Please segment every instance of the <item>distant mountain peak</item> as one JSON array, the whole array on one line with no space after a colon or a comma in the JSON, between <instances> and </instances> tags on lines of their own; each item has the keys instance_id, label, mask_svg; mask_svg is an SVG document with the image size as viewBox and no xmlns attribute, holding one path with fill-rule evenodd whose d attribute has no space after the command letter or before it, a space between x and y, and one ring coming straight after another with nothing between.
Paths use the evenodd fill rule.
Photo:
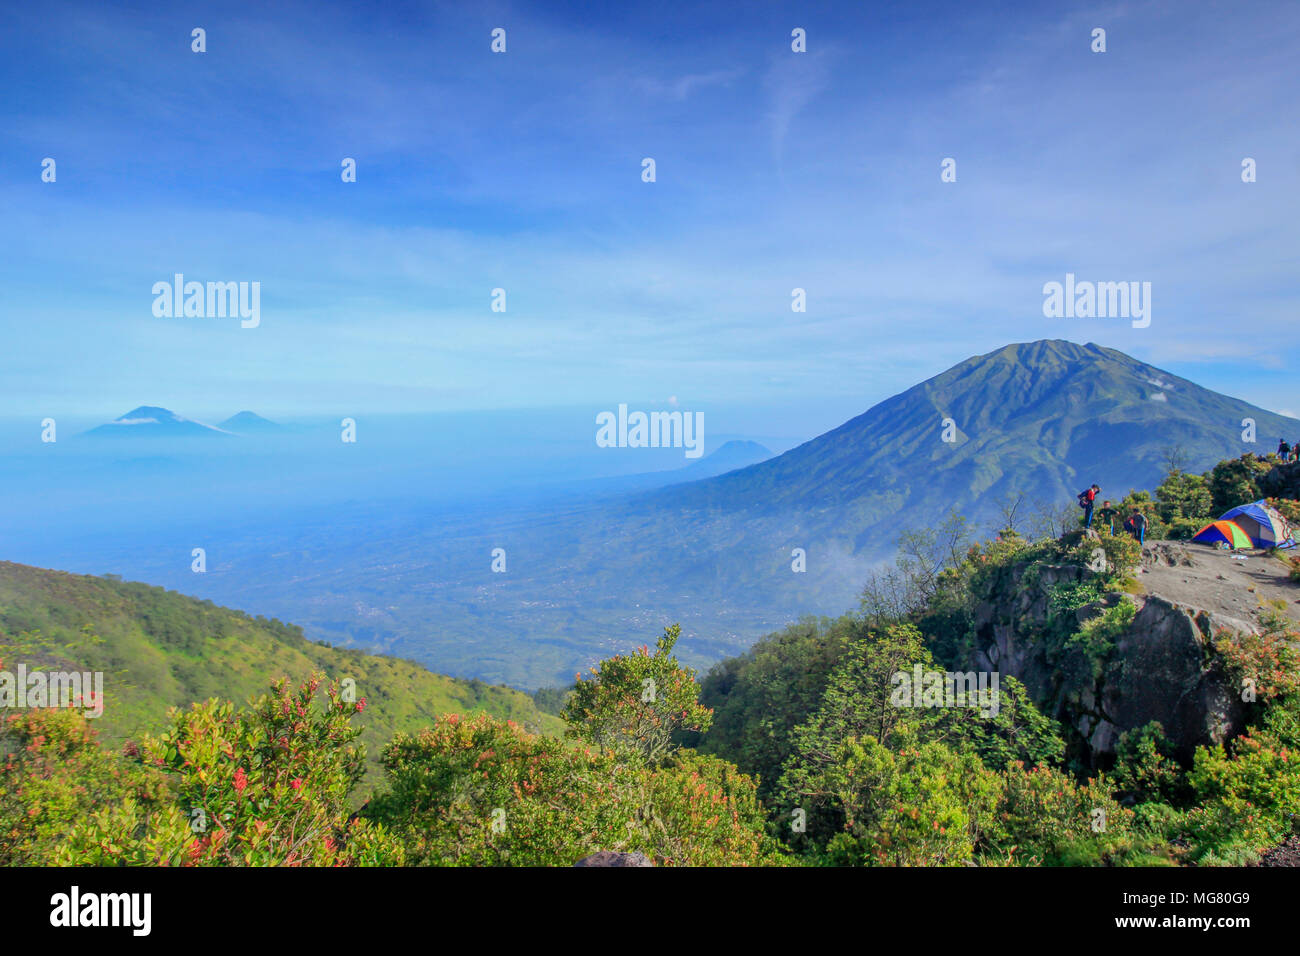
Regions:
<instances>
[{"instance_id":1,"label":"distant mountain peak","mask_svg":"<svg viewBox=\"0 0 1300 956\"><path fill-rule=\"evenodd\" d=\"M159 406L141 405L114 420L90 430L85 434L99 437L112 435L123 436L167 436L172 437L197 435L231 435L223 429L183 417L164 407Z\"/></svg>"},{"instance_id":2,"label":"distant mountain peak","mask_svg":"<svg viewBox=\"0 0 1300 956\"><path fill-rule=\"evenodd\" d=\"M115 422L127 424L155 422L160 423L176 423L183 422L188 420L163 407L142 405L126 413L115 420Z\"/></svg>"},{"instance_id":3,"label":"distant mountain peak","mask_svg":"<svg viewBox=\"0 0 1300 956\"><path fill-rule=\"evenodd\" d=\"M771 457L772 451L756 441L738 439L734 439L726 442L709 454L705 458L724 457L739 453L759 455L763 457Z\"/></svg>"},{"instance_id":4,"label":"distant mountain peak","mask_svg":"<svg viewBox=\"0 0 1300 956\"><path fill-rule=\"evenodd\" d=\"M773 453L760 443L748 440L735 439L727 441L701 459L679 470L683 480L696 480L722 474L742 468L770 459Z\"/></svg>"},{"instance_id":5,"label":"distant mountain peak","mask_svg":"<svg viewBox=\"0 0 1300 956\"><path fill-rule=\"evenodd\" d=\"M219 427L233 432L246 431L254 431L277 430L284 427L249 410L243 410L221 422Z\"/></svg>"}]
</instances>

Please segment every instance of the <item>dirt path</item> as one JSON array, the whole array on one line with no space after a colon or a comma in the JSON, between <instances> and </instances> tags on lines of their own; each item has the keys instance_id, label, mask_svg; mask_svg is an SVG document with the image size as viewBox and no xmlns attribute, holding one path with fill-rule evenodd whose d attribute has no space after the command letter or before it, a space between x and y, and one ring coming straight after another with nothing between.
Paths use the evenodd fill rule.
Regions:
<instances>
[{"instance_id":1,"label":"dirt path","mask_svg":"<svg viewBox=\"0 0 1300 956\"><path fill-rule=\"evenodd\" d=\"M1267 556L1263 551L1229 552L1194 543L1174 541L1148 541L1144 547L1142 565L1137 576L1147 593L1161 596L1177 604L1202 609L1258 624L1263 601L1284 600L1289 617L1300 622L1300 582L1289 581L1289 568L1281 558Z\"/></svg>"}]
</instances>

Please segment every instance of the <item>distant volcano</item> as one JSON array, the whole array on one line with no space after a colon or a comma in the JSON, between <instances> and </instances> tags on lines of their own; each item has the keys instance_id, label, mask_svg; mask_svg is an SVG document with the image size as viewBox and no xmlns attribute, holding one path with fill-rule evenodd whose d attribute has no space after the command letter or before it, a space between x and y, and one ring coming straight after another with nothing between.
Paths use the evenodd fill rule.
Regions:
<instances>
[{"instance_id":1,"label":"distant volcano","mask_svg":"<svg viewBox=\"0 0 1300 956\"><path fill-rule=\"evenodd\" d=\"M696 480L719 475L770 459L773 454L768 448L756 442L744 440L732 440L725 443L699 461L680 469L676 473L682 481Z\"/></svg>"},{"instance_id":2,"label":"distant volcano","mask_svg":"<svg viewBox=\"0 0 1300 956\"><path fill-rule=\"evenodd\" d=\"M275 432L283 430L284 426L262 417L251 411L244 410L221 422L219 428L238 434L249 434Z\"/></svg>"},{"instance_id":3,"label":"distant volcano","mask_svg":"<svg viewBox=\"0 0 1300 956\"><path fill-rule=\"evenodd\" d=\"M85 434L89 436L102 437L231 437L231 433L221 428L185 418L165 408L154 406L139 406L113 421L92 429Z\"/></svg>"}]
</instances>

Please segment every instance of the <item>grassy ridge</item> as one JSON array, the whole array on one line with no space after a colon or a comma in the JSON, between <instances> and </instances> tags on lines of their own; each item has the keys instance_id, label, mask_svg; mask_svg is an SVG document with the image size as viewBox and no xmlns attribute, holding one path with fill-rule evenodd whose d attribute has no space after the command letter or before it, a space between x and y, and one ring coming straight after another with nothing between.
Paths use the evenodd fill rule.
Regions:
<instances>
[{"instance_id":1,"label":"grassy ridge","mask_svg":"<svg viewBox=\"0 0 1300 956\"><path fill-rule=\"evenodd\" d=\"M318 670L331 679L355 679L357 696L366 698L362 738L372 759L397 731L411 731L430 725L438 714L479 712L514 721L535 732L556 734L564 727L559 718L539 711L530 697L518 690L435 674L414 662L313 643L304 637L301 628L222 607L157 587L0 562L0 656L5 670L14 671L20 662L29 668L104 672L105 711L95 725L105 743L118 742L164 728L167 709L216 696L241 702L264 691L271 680L282 675L297 681Z\"/></svg>"}]
</instances>

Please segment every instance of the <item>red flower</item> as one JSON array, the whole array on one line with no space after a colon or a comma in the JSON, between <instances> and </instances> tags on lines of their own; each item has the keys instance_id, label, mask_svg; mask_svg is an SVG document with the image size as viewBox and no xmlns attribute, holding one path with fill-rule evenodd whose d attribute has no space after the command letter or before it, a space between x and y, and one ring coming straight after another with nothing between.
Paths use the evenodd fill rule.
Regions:
<instances>
[{"instance_id":1,"label":"red flower","mask_svg":"<svg viewBox=\"0 0 1300 956\"><path fill-rule=\"evenodd\" d=\"M237 793L243 793L248 783L245 770L241 767L235 771L234 778L234 787Z\"/></svg>"},{"instance_id":2,"label":"red flower","mask_svg":"<svg viewBox=\"0 0 1300 956\"><path fill-rule=\"evenodd\" d=\"M302 789L303 784L302 778L296 778L291 781L291 787L296 790Z\"/></svg>"}]
</instances>

